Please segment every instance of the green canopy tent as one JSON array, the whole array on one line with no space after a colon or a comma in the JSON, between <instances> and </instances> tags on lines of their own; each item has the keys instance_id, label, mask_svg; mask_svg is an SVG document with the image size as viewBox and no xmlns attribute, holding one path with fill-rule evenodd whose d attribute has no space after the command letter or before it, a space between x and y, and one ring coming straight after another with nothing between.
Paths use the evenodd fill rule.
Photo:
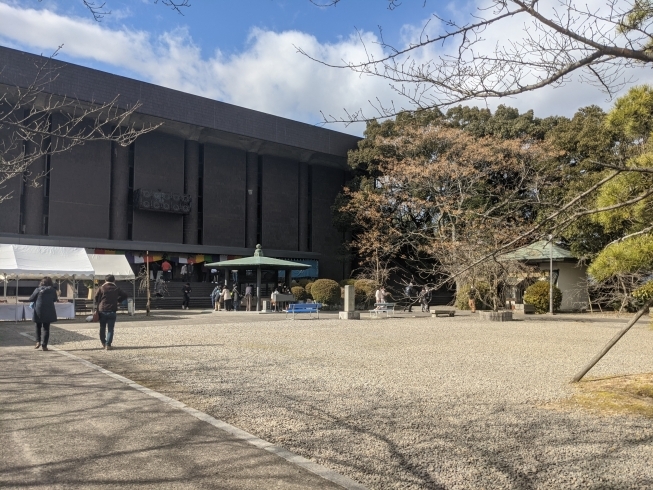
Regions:
<instances>
[{"instance_id":1,"label":"green canopy tent","mask_svg":"<svg viewBox=\"0 0 653 490\"><path fill-rule=\"evenodd\" d=\"M204 264L207 266L232 270L256 270L256 296L257 298L256 311L260 311L261 270L282 270L286 271L286 280L289 281L292 270L302 270L310 268L310 265L297 262L290 261L265 257L260 244L258 244L253 257L249 257L219 262Z\"/></svg>"}]
</instances>

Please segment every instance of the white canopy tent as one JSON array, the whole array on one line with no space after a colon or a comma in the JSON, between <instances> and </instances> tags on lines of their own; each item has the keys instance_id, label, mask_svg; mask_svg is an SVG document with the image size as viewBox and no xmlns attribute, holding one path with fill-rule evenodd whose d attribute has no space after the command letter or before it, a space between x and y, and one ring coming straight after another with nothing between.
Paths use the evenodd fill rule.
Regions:
<instances>
[{"instance_id":1,"label":"white canopy tent","mask_svg":"<svg viewBox=\"0 0 653 490\"><path fill-rule=\"evenodd\" d=\"M6 279L40 279L46 276L59 279L64 278L91 278L94 274L94 269L84 248L77 248L4 244L0 244L0 274Z\"/></svg>"},{"instance_id":2,"label":"white canopy tent","mask_svg":"<svg viewBox=\"0 0 653 490\"><path fill-rule=\"evenodd\" d=\"M7 280L16 279L16 302L18 302L18 279L42 279L45 275L55 279L73 279L73 290L76 280L81 279L91 280L97 277L102 277L111 274L115 276L116 280L129 280L133 282L135 290L135 276L129 264L124 255L110 255L88 254L84 248L57 247L7 244L0 244L0 275L4 280L4 296L7 297Z\"/></svg>"},{"instance_id":3,"label":"white canopy tent","mask_svg":"<svg viewBox=\"0 0 653 490\"><path fill-rule=\"evenodd\" d=\"M94 270L94 275L97 277L103 277L110 274L114 275L116 280L135 280L135 275L129 263L126 259L124 255L114 255L88 254L88 258Z\"/></svg>"},{"instance_id":4,"label":"white canopy tent","mask_svg":"<svg viewBox=\"0 0 653 490\"><path fill-rule=\"evenodd\" d=\"M94 277L94 271L85 249L79 248L22 245L14 244L0 244L0 273L4 280L4 295L6 300L7 292L7 280L16 279L16 304L18 304L18 285L19 279L40 279L46 276L56 279L72 279L74 285L77 278L90 278ZM73 314L75 307L75 300L73 296Z\"/></svg>"}]
</instances>

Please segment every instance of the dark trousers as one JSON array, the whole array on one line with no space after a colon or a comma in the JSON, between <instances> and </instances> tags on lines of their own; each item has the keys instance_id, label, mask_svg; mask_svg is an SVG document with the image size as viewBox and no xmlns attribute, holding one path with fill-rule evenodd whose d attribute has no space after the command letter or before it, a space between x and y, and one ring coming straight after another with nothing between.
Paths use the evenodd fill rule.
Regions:
<instances>
[{"instance_id":1,"label":"dark trousers","mask_svg":"<svg viewBox=\"0 0 653 490\"><path fill-rule=\"evenodd\" d=\"M184 294L183 300L183 304L182 305L187 308L189 307L190 296L188 294Z\"/></svg>"},{"instance_id":2,"label":"dark trousers","mask_svg":"<svg viewBox=\"0 0 653 490\"><path fill-rule=\"evenodd\" d=\"M233 309L233 301L232 299L229 299L225 300L225 309L228 311L232 311Z\"/></svg>"},{"instance_id":3,"label":"dark trousers","mask_svg":"<svg viewBox=\"0 0 653 490\"><path fill-rule=\"evenodd\" d=\"M36 341L41 343L42 346L47 347L49 339L50 329L50 323L36 323L35 330L36 336ZM43 331L43 337L41 337L41 331Z\"/></svg>"},{"instance_id":4,"label":"dark trousers","mask_svg":"<svg viewBox=\"0 0 653 490\"><path fill-rule=\"evenodd\" d=\"M100 327L99 334L102 345L111 345L112 343L114 332L114 328L116 320L116 312L99 312Z\"/></svg>"}]
</instances>

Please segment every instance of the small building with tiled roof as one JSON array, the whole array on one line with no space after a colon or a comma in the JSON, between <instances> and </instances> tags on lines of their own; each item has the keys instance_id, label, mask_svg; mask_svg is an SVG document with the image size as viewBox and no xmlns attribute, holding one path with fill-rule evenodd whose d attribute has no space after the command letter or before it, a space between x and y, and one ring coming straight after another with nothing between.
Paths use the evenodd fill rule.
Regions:
<instances>
[{"instance_id":1,"label":"small building with tiled roof","mask_svg":"<svg viewBox=\"0 0 653 490\"><path fill-rule=\"evenodd\" d=\"M502 255L500 260L505 261L515 260L540 269L541 273L537 280L549 281L550 260L553 262L553 283L562 291L562 301L560 309L564 311L578 311L586 308L588 304L588 299L586 265L578 265L578 259L568 250L547 240L540 240L509 253ZM523 289L528 285L525 277L523 278L509 278L509 285L512 289L513 301L517 304L523 304ZM529 275L532 283L533 276Z\"/></svg>"}]
</instances>

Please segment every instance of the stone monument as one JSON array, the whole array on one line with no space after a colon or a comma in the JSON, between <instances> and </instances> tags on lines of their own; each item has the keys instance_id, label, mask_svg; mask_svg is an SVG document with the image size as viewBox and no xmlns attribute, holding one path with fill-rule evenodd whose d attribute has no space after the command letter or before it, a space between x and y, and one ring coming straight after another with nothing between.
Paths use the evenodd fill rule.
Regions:
<instances>
[{"instance_id":1,"label":"stone monument","mask_svg":"<svg viewBox=\"0 0 653 490\"><path fill-rule=\"evenodd\" d=\"M360 313L355 311L355 290L354 286L348 285L344 287L344 311L339 312L339 318L351 320L352 319L360 319Z\"/></svg>"}]
</instances>

